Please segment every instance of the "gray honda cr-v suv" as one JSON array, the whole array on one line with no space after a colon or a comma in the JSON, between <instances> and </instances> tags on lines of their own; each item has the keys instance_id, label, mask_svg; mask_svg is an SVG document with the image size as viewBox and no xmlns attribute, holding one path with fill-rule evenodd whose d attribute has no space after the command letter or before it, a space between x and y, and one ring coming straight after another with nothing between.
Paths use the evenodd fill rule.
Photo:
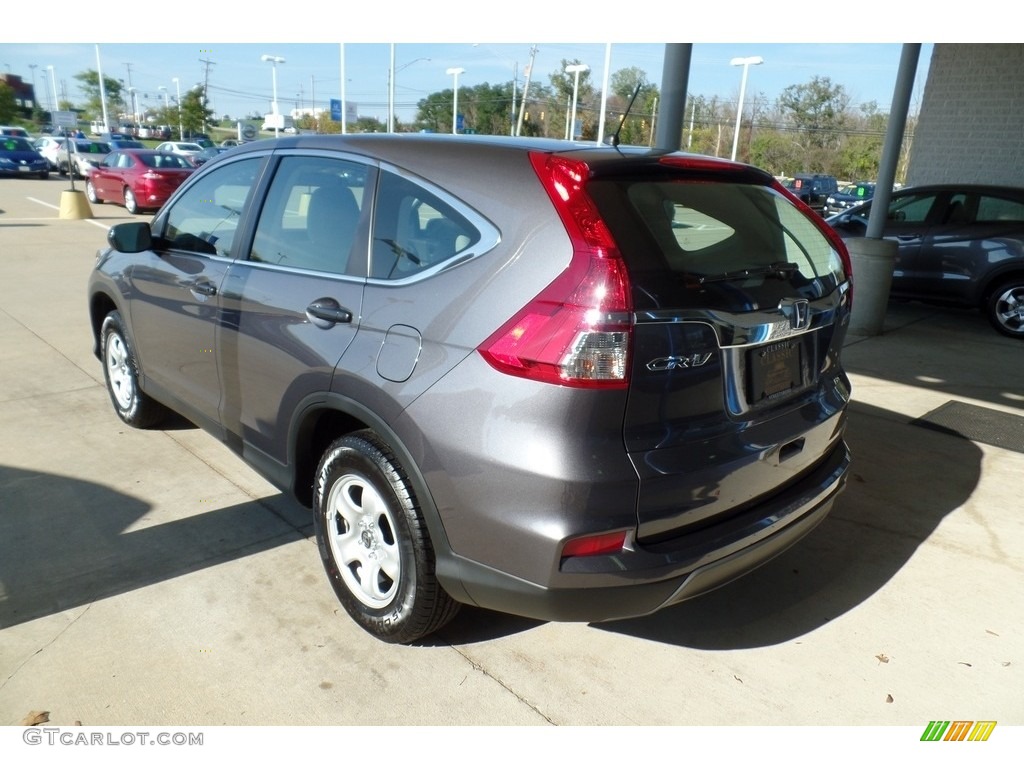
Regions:
<instances>
[{"instance_id":1,"label":"gray honda cr-v suv","mask_svg":"<svg viewBox=\"0 0 1024 768\"><path fill-rule=\"evenodd\" d=\"M849 458L842 434L850 386L839 359L851 303L848 254L836 235L769 175L750 167L703 157L633 148L490 137L349 135L292 137L240 146L201 168L149 222L118 224L98 258L88 288L93 333L114 408L128 425L151 426L170 408L212 432L265 476L313 508L320 553L337 596L355 621L382 640L408 643L442 627L463 602L540 619L595 621L647 614L730 581L779 553L822 521L844 484Z\"/></svg>"}]
</instances>

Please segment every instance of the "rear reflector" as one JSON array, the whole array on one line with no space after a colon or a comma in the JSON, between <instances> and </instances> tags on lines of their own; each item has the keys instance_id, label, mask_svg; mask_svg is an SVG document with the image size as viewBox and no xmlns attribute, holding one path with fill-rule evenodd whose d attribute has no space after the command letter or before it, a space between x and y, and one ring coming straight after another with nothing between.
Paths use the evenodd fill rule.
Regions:
<instances>
[{"instance_id":1,"label":"rear reflector","mask_svg":"<svg viewBox=\"0 0 1024 768\"><path fill-rule=\"evenodd\" d=\"M590 556L611 554L621 551L625 542L626 534L625 530L619 532L596 534L570 540L563 546L562 557Z\"/></svg>"}]
</instances>

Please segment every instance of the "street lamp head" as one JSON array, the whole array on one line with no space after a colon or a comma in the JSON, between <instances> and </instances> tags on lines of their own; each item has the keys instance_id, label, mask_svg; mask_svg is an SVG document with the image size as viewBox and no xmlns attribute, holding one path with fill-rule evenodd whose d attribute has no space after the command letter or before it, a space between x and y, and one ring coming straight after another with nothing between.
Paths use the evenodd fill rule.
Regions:
<instances>
[{"instance_id":1,"label":"street lamp head","mask_svg":"<svg viewBox=\"0 0 1024 768\"><path fill-rule=\"evenodd\" d=\"M589 65L580 63L582 64L575 64L566 66L565 72L569 74L581 73L589 71Z\"/></svg>"},{"instance_id":2,"label":"street lamp head","mask_svg":"<svg viewBox=\"0 0 1024 768\"><path fill-rule=\"evenodd\" d=\"M461 67L451 67L446 70L446 74L451 75L458 75L463 74L466 70Z\"/></svg>"},{"instance_id":3,"label":"street lamp head","mask_svg":"<svg viewBox=\"0 0 1024 768\"><path fill-rule=\"evenodd\" d=\"M738 57L731 59L730 64L732 66L755 65L761 65L765 60L759 56L754 56L752 57Z\"/></svg>"},{"instance_id":4,"label":"street lamp head","mask_svg":"<svg viewBox=\"0 0 1024 768\"><path fill-rule=\"evenodd\" d=\"M281 64L286 63L285 58L278 56L266 55L262 55L261 60L265 62L271 62L275 64Z\"/></svg>"}]
</instances>

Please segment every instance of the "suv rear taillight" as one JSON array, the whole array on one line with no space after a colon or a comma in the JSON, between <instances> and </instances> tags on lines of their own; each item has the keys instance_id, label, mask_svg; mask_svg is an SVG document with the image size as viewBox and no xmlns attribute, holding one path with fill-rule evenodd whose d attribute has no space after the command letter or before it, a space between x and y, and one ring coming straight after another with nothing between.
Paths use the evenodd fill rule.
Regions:
<instances>
[{"instance_id":1,"label":"suv rear taillight","mask_svg":"<svg viewBox=\"0 0 1024 768\"><path fill-rule=\"evenodd\" d=\"M585 163L542 153L530 153L531 162L565 226L573 248L572 260L561 274L481 345L479 351L491 366L505 373L539 381L577 387L621 388L626 386L632 323L631 289L625 264L614 240L584 187L590 169Z\"/></svg>"}]
</instances>

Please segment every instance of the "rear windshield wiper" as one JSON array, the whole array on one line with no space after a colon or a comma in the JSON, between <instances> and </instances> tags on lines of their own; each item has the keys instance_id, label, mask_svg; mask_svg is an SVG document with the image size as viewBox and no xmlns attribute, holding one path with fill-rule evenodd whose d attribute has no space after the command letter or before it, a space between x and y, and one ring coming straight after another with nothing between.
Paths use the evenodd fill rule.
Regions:
<instances>
[{"instance_id":1,"label":"rear windshield wiper","mask_svg":"<svg viewBox=\"0 0 1024 768\"><path fill-rule=\"evenodd\" d=\"M791 262L776 262L767 265L717 274L705 275L698 278L700 284L712 282L739 280L757 276L773 277L783 279L788 279L795 273L799 271L799 265Z\"/></svg>"}]
</instances>

